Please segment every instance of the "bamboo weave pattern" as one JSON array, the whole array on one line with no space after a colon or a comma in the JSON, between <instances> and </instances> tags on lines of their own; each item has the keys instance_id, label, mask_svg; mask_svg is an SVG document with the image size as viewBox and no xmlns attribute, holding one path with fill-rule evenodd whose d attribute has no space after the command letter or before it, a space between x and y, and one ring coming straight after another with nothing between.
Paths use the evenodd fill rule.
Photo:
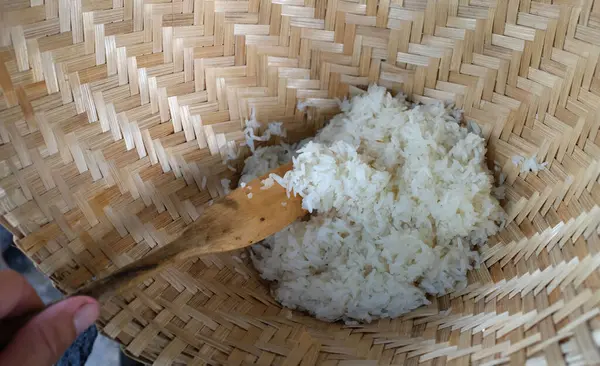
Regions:
<instances>
[{"instance_id":1,"label":"bamboo weave pattern","mask_svg":"<svg viewBox=\"0 0 600 366\"><path fill-rule=\"evenodd\" d=\"M451 100L464 109L466 118L479 124L488 140L489 160L498 162L506 181L507 228L482 248L485 265L469 274L469 286L402 317L360 325L328 324L280 307L271 297L243 252L191 259L172 267L127 294L104 303L99 324L105 334L119 341L130 355L156 365L180 364L281 365L450 365L595 364L600 362L600 234L600 67L600 1L465 0L240 0L3 0L0 27L0 221L18 236L17 245L64 291L107 274L174 240L213 200L224 194L221 179L235 180L240 160L227 160L247 153L241 127L253 108L260 122L283 121L292 139L315 132L336 110L335 98L354 93L372 82L409 94L415 101ZM522 173L512 162L512 156L534 156L550 165L540 173ZM297 110L299 100L308 108Z\"/></svg>"}]
</instances>

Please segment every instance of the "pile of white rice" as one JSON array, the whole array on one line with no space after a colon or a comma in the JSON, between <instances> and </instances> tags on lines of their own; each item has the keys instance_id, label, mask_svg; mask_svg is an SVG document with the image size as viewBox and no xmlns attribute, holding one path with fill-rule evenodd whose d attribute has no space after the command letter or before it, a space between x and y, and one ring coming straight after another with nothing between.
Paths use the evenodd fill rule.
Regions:
<instances>
[{"instance_id":1,"label":"pile of white rice","mask_svg":"<svg viewBox=\"0 0 600 366\"><path fill-rule=\"evenodd\" d=\"M253 156L247 159L241 182L246 182L293 158L294 168L283 177L271 176L278 183L303 197L303 206L314 215L307 221L298 221L252 248L254 264L265 279L273 281L272 291L277 300L288 307L307 311L322 320L369 321L379 318L394 317L428 303L426 295L441 295L466 285L466 273L478 259L476 248L499 229L504 213L492 194L493 180L485 165L485 140L459 125L460 113L441 104L412 106L401 96L394 98L382 87L371 86L367 92L341 104L341 111L311 142L307 142L296 152L296 146L284 145L258 148Z\"/></svg>"}]
</instances>

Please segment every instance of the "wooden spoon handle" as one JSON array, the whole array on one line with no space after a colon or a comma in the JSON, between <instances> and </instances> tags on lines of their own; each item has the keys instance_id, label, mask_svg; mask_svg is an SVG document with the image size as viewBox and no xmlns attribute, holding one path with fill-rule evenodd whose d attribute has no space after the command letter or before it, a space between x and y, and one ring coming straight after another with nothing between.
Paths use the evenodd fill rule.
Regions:
<instances>
[{"instance_id":1,"label":"wooden spoon handle","mask_svg":"<svg viewBox=\"0 0 600 366\"><path fill-rule=\"evenodd\" d=\"M245 188L238 188L206 209L199 219L187 228L182 235L171 243L152 252L148 255L118 270L105 278L93 282L77 290L74 295L86 295L98 298L122 291L154 275L167 266L190 257L240 249L256 243L281 230L307 213L301 207L302 198L298 196L287 197L286 190L277 183L265 190L260 182L272 173L282 176L292 168L292 162L271 171L267 174L250 182Z\"/></svg>"}]
</instances>

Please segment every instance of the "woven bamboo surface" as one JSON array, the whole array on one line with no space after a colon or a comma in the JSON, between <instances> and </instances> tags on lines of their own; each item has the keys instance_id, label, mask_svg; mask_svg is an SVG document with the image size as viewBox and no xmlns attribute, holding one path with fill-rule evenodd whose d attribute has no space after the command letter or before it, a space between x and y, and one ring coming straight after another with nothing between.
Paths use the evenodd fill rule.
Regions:
<instances>
[{"instance_id":1,"label":"woven bamboo surface","mask_svg":"<svg viewBox=\"0 0 600 366\"><path fill-rule=\"evenodd\" d=\"M372 82L408 93L416 101L449 100L464 109L466 118L478 122L487 138L490 161L497 161L507 179L505 207L509 225L482 249L485 265L471 273L467 289L433 300L431 305L396 319L351 326L324 323L283 308L272 299L243 252L191 259L172 267L123 295L104 302L99 325L105 334L121 342L128 353L145 362L158 364L363 365L408 364L412 365L525 364L579 365L600 363L600 238L597 231L600 221L600 69L596 68L600 54L600 2L591 0L543 2L524 0L252 0L246 1L170 0L3 0L0 27L0 175L2 222L18 236L17 245L65 292L109 273L170 242L201 215L206 204L224 194L220 179L235 179L239 161L222 162L248 152L241 144L243 120L255 109L260 122L283 121L292 139L320 127L338 106L334 100ZM535 155L550 166L538 173L520 173L510 158ZM300 100L309 105L305 112L295 108Z\"/></svg>"}]
</instances>

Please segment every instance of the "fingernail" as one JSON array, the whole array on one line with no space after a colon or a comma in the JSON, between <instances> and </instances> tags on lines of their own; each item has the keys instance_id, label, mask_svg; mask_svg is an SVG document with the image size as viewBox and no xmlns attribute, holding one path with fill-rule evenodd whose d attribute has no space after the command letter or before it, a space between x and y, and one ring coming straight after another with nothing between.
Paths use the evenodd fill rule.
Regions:
<instances>
[{"instance_id":1,"label":"fingernail","mask_svg":"<svg viewBox=\"0 0 600 366\"><path fill-rule=\"evenodd\" d=\"M86 304L79 309L75 314L74 319L74 324L78 335L84 331L95 322L99 314L99 310L97 304Z\"/></svg>"}]
</instances>

